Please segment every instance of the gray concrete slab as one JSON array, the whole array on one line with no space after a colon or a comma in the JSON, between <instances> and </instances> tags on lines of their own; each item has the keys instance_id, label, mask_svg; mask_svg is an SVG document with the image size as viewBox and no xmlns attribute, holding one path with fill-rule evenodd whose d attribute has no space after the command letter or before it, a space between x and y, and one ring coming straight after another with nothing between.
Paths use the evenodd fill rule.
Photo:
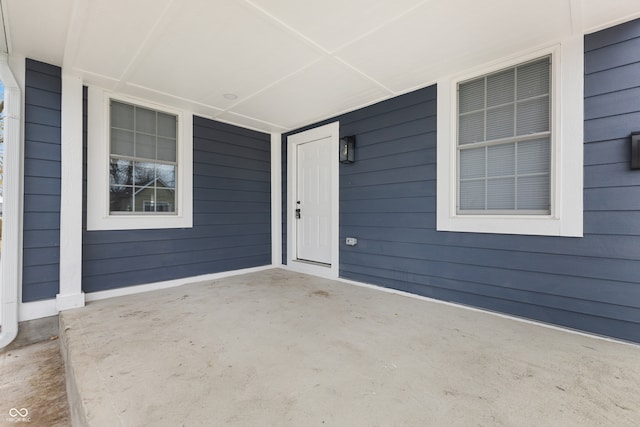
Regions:
<instances>
[{"instance_id":1,"label":"gray concrete slab","mask_svg":"<svg viewBox=\"0 0 640 427\"><path fill-rule=\"evenodd\" d=\"M18 333L14 341L13 341L3 350L10 350L29 345L49 340L52 337L58 337L59 320L57 315L48 317L20 322L18 326Z\"/></svg>"},{"instance_id":2,"label":"gray concrete slab","mask_svg":"<svg viewBox=\"0 0 640 427\"><path fill-rule=\"evenodd\" d=\"M541 426L640 425L640 347L556 330L488 314L280 270L262 272L91 303L86 307L61 314L62 351L66 353L72 411L79 423L95 426L169 426L228 425L441 426Z\"/></svg>"},{"instance_id":3,"label":"gray concrete slab","mask_svg":"<svg viewBox=\"0 0 640 427\"><path fill-rule=\"evenodd\" d=\"M0 351L0 426L14 426L19 425L57 427L66 427L70 425L69 409L65 389L65 371L60 351L59 342L56 337L46 337L44 341L35 341L35 337L50 329L44 321L30 323L21 324L20 328L35 328L36 335L22 332L18 342Z\"/></svg>"}]
</instances>

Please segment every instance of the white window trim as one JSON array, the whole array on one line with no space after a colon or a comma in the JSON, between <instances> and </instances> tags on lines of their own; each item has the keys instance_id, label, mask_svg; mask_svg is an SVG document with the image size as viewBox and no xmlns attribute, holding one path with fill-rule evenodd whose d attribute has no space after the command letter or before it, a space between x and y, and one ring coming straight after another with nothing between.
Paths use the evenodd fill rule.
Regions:
<instances>
[{"instance_id":1,"label":"white window trim","mask_svg":"<svg viewBox=\"0 0 640 427\"><path fill-rule=\"evenodd\" d=\"M460 75L451 76L438 80L437 123L437 231L445 231L581 237L583 233L583 76L584 49L582 34L565 40L555 46L526 53L493 63ZM478 215L460 214L456 213L457 187L457 122L456 118L457 86L460 82L551 54L552 59L552 128L551 211L549 215Z\"/></svg>"},{"instance_id":2,"label":"white window trim","mask_svg":"<svg viewBox=\"0 0 640 427\"><path fill-rule=\"evenodd\" d=\"M193 152L193 117L192 113L134 98L110 92L98 87L90 86L88 92L88 136L87 159L87 230L161 229L166 228L191 228L193 224ZM144 107L178 116L177 172L176 181L176 203L177 207L175 215L146 215L142 214L128 215L109 215L109 172L108 168L110 155L109 132L110 115L109 102L112 99Z\"/></svg>"}]
</instances>

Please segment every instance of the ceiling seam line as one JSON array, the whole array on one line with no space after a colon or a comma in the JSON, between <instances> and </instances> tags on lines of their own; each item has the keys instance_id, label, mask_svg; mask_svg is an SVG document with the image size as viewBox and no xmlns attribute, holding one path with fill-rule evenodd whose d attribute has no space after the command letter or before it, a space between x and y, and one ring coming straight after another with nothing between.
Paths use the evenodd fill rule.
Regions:
<instances>
[{"instance_id":1,"label":"ceiling seam line","mask_svg":"<svg viewBox=\"0 0 640 427\"><path fill-rule=\"evenodd\" d=\"M321 46L309 38L300 33L290 26L250 0L244 0L244 3L277 26L291 33L301 40L306 44L319 51L315 53L326 57L331 56L331 52ZM237 102L225 108L216 108L223 111L217 115L227 112L236 106L270 88L274 85L290 77L298 72L303 70L319 61L321 59L316 59L311 64L306 65L294 72L285 76L269 85L264 87L258 91L250 94ZM199 99L207 99L215 94L211 93L203 96Z\"/></svg>"},{"instance_id":2,"label":"ceiling seam line","mask_svg":"<svg viewBox=\"0 0 640 427\"><path fill-rule=\"evenodd\" d=\"M79 0L74 0L72 8L68 30L66 34L62 62L63 72L67 72L73 68L73 62L77 56L80 45L81 37L79 37L84 27L84 20L88 6L85 3L83 6Z\"/></svg>"},{"instance_id":3,"label":"ceiling seam line","mask_svg":"<svg viewBox=\"0 0 640 427\"><path fill-rule=\"evenodd\" d=\"M358 36L350 41L343 44L337 47L333 52L335 54L378 31L387 26L399 20L405 16L411 13L417 9L433 0L422 0L422 1L401 13L393 17L387 21L364 33Z\"/></svg>"},{"instance_id":4,"label":"ceiling seam line","mask_svg":"<svg viewBox=\"0 0 640 427\"><path fill-rule=\"evenodd\" d=\"M333 53L322 46L293 28L264 9L256 4L251 0L245 0L245 3L249 5L256 10L274 22L279 26L285 29L295 35L306 43L321 51L324 55L330 55Z\"/></svg>"},{"instance_id":5,"label":"ceiling seam line","mask_svg":"<svg viewBox=\"0 0 640 427\"><path fill-rule=\"evenodd\" d=\"M390 95L396 95L396 92L386 86L378 81L374 78L341 58L336 56L332 56L335 60L341 63L356 73L368 80L382 89Z\"/></svg>"},{"instance_id":6,"label":"ceiling seam line","mask_svg":"<svg viewBox=\"0 0 640 427\"><path fill-rule=\"evenodd\" d=\"M281 132L284 132L288 130L288 127L274 123L265 121L241 114L239 113L229 112L227 113L231 114L257 122L277 128L281 129ZM223 112L213 117L219 121L223 121L232 124L234 123L230 121L225 121L224 117L223 119L219 118L219 115L225 113ZM260 131L264 133L264 130Z\"/></svg>"},{"instance_id":7,"label":"ceiling seam line","mask_svg":"<svg viewBox=\"0 0 640 427\"><path fill-rule=\"evenodd\" d=\"M268 122L238 113L230 111L227 109L221 109L201 102L164 92L141 85L133 83L128 83L132 87L138 88L142 90L151 92L190 104L200 106L209 109L218 110L208 117L216 118L225 113L229 113L258 122L268 125L284 129L287 127L276 123ZM204 113L199 115L204 116Z\"/></svg>"},{"instance_id":8,"label":"ceiling seam line","mask_svg":"<svg viewBox=\"0 0 640 427\"><path fill-rule=\"evenodd\" d=\"M126 66L123 72L122 72L117 80L118 82L114 88L116 92L122 89L123 86L127 84L124 80L128 79L135 70L136 65L140 60L144 51L147 47L152 37L159 29L169 24L167 19L169 10L173 8L176 0L170 0L160 15L136 50L133 56Z\"/></svg>"},{"instance_id":9,"label":"ceiling seam line","mask_svg":"<svg viewBox=\"0 0 640 427\"><path fill-rule=\"evenodd\" d=\"M157 94L165 96L181 101L191 104L214 109L219 111L223 111L217 107L213 107L207 104L201 103L201 102L175 95L165 92L154 89L141 85L133 83L127 84L132 87L137 88ZM135 97L135 95L131 95L131 96Z\"/></svg>"},{"instance_id":10,"label":"ceiling seam line","mask_svg":"<svg viewBox=\"0 0 640 427\"><path fill-rule=\"evenodd\" d=\"M387 96L383 96L370 101L359 104L353 107L348 107L344 109L340 110L336 113L332 113L329 115L319 115L307 122L301 122L291 128L292 129L299 129L313 124L322 122L326 120L332 119L336 119L345 114L362 109L386 100L391 99Z\"/></svg>"},{"instance_id":11,"label":"ceiling seam line","mask_svg":"<svg viewBox=\"0 0 640 427\"><path fill-rule=\"evenodd\" d=\"M253 93L245 97L239 101L229 106L225 109L223 109L223 112L232 112L228 111L243 103L268 90L272 88L278 84L302 72L326 58L322 57L315 60L309 63L279 79L278 79L264 87Z\"/></svg>"}]
</instances>

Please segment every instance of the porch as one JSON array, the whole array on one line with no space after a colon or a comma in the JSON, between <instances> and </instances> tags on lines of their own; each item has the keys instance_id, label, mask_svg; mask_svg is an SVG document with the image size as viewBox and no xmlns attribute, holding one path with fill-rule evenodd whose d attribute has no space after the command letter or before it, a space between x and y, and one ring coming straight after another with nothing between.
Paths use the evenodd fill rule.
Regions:
<instances>
[{"instance_id":1,"label":"porch","mask_svg":"<svg viewBox=\"0 0 640 427\"><path fill-rule=\"evenodd\" d=\"M492 314L277 269L94 302L83 308L60 313L60 343L66 364L69 399L74 419L93 425L320 425L640 425L640 347L545 327Z\"/></svg>"}]
</instances>

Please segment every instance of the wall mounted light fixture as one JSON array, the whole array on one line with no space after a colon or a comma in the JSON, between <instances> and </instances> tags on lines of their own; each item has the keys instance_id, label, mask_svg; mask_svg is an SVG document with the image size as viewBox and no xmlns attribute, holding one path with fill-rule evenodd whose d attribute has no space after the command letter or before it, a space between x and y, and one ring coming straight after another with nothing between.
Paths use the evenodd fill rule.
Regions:
<instances>
[{"instance_id":1,"label":"wall mounted light fixture","mask_svg":"<svg viewBox=\"0 0 640 427\"><path fill-rule=\"evenodd\" d=\"M632 132L631 135L631 169L640 169L640 132Z\"/></svg>"},{"instance_id":2,"label":"wall mounted light fixture","mask_svg":"<svg viewBox=\"0 0 640 427\"><path fill-rule=\"evenodd\" d=\"M354 163L355 159L355 136L348 136L340 138L339 145L340 146L339 161L342 163Z\"/></svg>"}]
</instances>

